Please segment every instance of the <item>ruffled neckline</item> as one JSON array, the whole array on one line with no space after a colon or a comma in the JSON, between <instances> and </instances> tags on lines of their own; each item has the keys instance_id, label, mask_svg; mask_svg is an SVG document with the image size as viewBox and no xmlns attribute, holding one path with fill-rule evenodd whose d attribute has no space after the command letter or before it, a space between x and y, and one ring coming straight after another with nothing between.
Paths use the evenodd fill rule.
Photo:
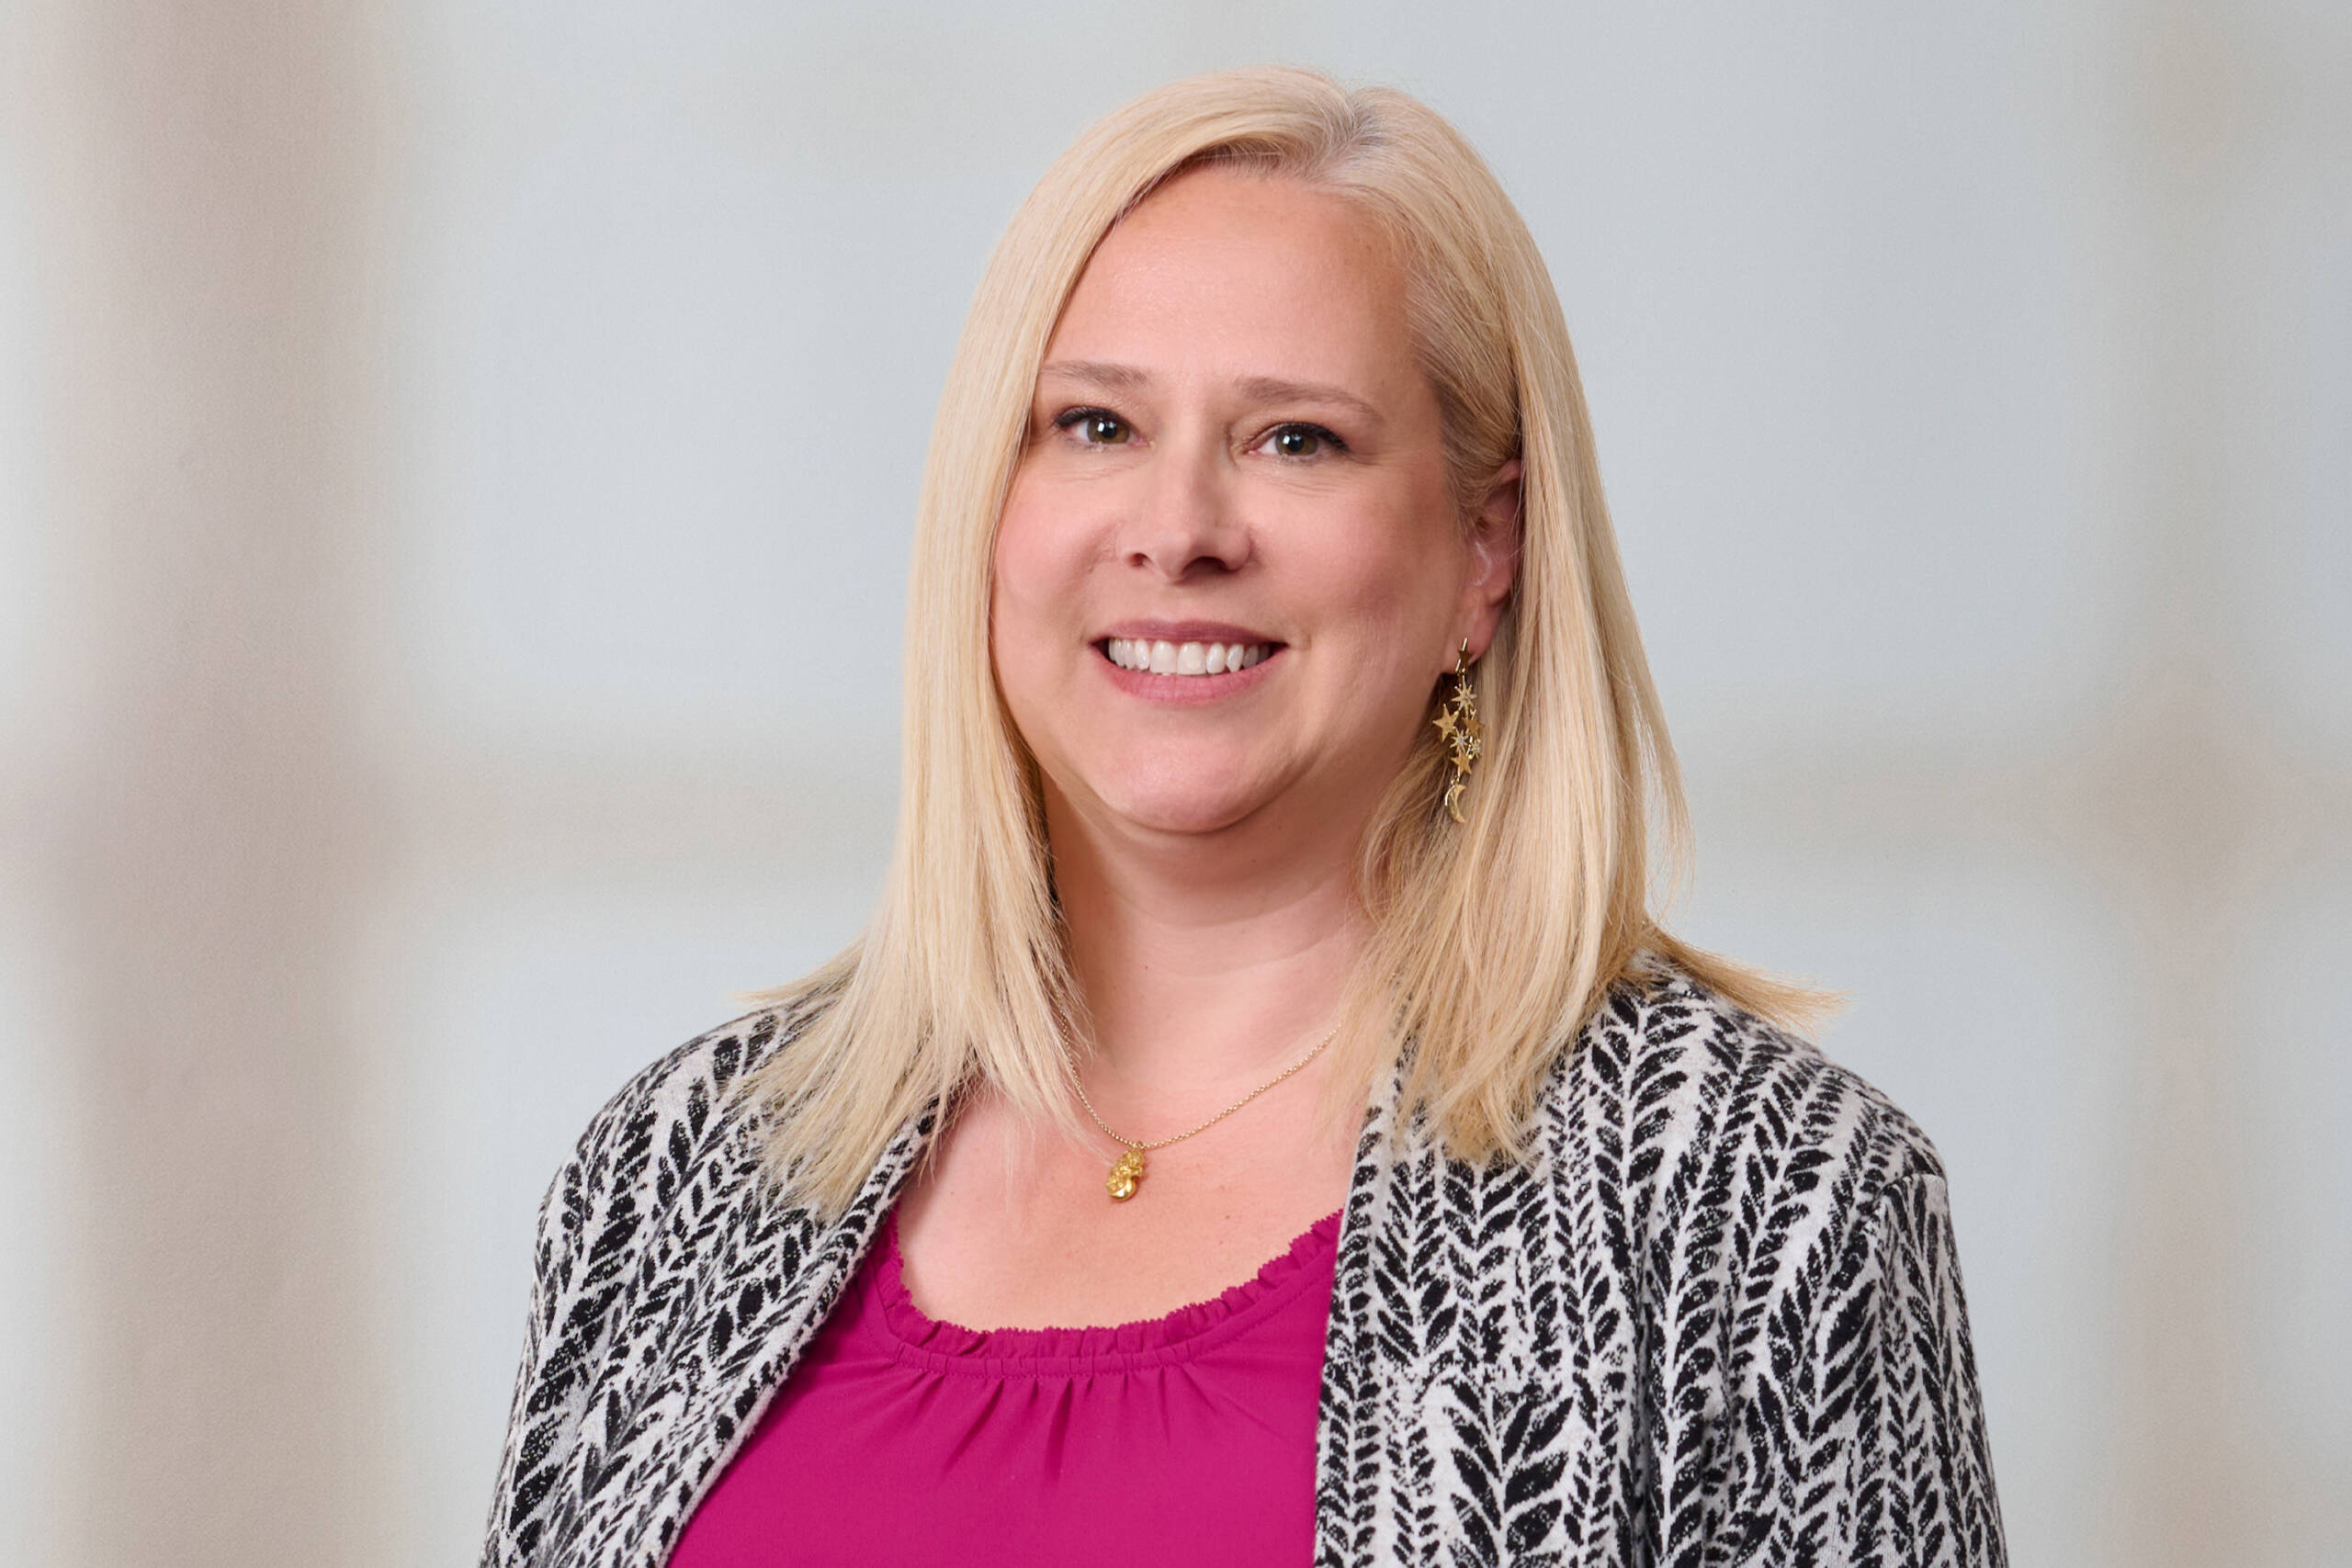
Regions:
<instances>
[{"instance_id":1,"label":"ruffled neckline","mask_svg":"<svg viewBox=\"0 0 2352 1568\"><path fill-rule=\"evenodd\" d=\"M895 1209L885 1225L872 1286L884 1326L910 1358L942 1369L988 1372L1112 1371L1177 1361L1232 1337L1274 1310L1323 1272L1313 1266L1332 1258L1344 1210L1324 1216L1249 1279L1205 1301L1186 1304L1159 1317L1104 1326L975 1329L930 1317L915 1305L905 1284Z\"/></svg>"}]
</instances>

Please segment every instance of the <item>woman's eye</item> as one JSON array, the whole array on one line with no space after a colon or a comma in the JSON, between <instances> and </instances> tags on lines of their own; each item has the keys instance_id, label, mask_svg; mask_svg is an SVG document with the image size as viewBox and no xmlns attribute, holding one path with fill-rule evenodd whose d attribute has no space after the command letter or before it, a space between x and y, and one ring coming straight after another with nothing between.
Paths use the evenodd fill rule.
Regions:
<instances>
[{"instance_id":1,"label":"woman's eye","mask_svg":"<svg viewBox=\"0 0 2352 1568\"><path fill-rule=\"evenodd\" d=\"M1318 426L1300 423L1280 425L1261 443L1278 456L1292 458L1308 458L1331 451L1344 450L1344 444L1332 433Z\"/></svg>"},{"instance_id":2,"label":"woman's eye","mask_svg":"<svg viewBox=\"0 0 2352 1568\"><path fill-rule=\"evenodd\" d=\"M1075 431L1081 442L1091 445L1114 445L1127 442L1132 433L1130 426L1118 416L1098 408L1069 411L1056 421L1059 428Z\"/></svg>"}]
</instances>

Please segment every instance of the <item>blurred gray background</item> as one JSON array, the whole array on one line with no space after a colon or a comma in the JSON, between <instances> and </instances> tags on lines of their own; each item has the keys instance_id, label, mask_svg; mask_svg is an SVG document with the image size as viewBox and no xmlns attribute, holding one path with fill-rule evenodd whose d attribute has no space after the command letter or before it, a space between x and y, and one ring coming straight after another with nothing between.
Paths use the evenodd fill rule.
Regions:
<instances>
[{"instance_id":1,"label":"blurred gray background","mask_svg":"<svg viewBox=\"0 0 2352 1568\"><path fill-rule=\"evenodd\" d=\"M521 1331L534 1204L576 1131L630 1070L842 943L878 885L894 793L902 577L923 439L969 290L1012 205L1082 124L1152 84L1211 65L1292 60L1419 93L1485 149L1545 246L1579 351L1637 604L1692 785L1700 849L1688 933L1855 997L1825 1042L1921 1120L1945 1153L2007 1524L2020 1565L2352 1563L2352 7L2323 0L1876 6L1038 6L0 0L0 1561L39 1565L452 1564L475 1551Z\"/></svg>"}]
</instances>

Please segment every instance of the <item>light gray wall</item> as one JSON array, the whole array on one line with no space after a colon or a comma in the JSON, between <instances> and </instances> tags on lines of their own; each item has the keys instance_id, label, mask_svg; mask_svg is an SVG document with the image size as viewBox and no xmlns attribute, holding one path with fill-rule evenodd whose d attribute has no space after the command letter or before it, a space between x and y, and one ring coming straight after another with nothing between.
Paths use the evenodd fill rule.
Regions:
<instances>
[{"instance_id":1,"label":"light gray wall","mask_svg":"<svg viewBox=\"0 0 2352 1568\"><path fill-rule=\"evenodd\" d=\"M1825 1043L1919 1118L1946 1154L2006 1511L2020 1564L2352 1563L2352 13L2323 2L1935 6L592 6L25 0L0 14L0 1561L76 1564L464 1562L477 1537L520 1334L532 1207L573 1134L629 1070L846 940L879 878L894 790L901 580L922 443L969 289L1018 196L1085 121L1157 81L1214 65L1290 59L1417 91L1485 149L1545 246L1576 336L1637 604L1691 780L1701 847L1688 932L1855 996Z\"/></svg>"}]
</instances>

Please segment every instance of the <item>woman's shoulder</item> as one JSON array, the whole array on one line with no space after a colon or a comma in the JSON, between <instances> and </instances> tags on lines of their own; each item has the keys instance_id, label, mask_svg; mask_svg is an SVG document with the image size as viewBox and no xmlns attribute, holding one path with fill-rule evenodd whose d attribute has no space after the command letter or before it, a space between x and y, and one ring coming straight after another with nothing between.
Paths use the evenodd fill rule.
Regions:
<instances>
[{"instance_id":1,"label":"woman's shoulder","mask_svg":"<svg viewBox=\"0 0 2352 1568\"><path fill-rule=\"evenodd\" d=\"M1883 1091L1805 1037L1749 1010L1680 965L1655 959L1622 977L1586 1028L1553 1087L1552 1116L1571 1141L1600 1155L1622 1181L1658 1191L1672 1206L1723 1198L1727 1188L1756 1191L1769 1185L1781 1199L1838 1201L1840 1207L1869 1208L1892 1183L1943 1176L1941 1160L1927 1133Z\"/></svg>"},{"instance_id":2,"label":"woman's shoulder","mask_svg":"<svg viewBox=\"0 0 2352 1568\"><path fill-rule=\"evenodd\" d=\"M576 1140L564 1174L590 1188L607 1187L647 1166L651 1152L675 1145L704 1149L720 1146L713 1133L740 1123L746 1111L746 1080L806 1022L804 1010L781 1003L745 1013L673 1047L630 1076L594 1114Z\"/></svg>"}]
</instances>

